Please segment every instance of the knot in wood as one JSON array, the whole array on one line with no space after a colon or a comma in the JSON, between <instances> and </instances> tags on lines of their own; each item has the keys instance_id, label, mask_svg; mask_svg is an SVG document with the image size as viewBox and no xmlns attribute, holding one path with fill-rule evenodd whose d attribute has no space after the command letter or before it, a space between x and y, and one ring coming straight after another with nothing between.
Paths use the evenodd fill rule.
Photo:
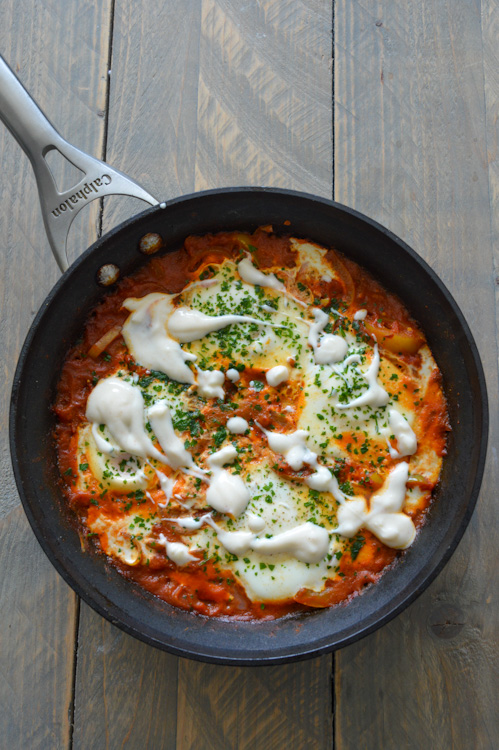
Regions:
<instances>
[{"instance_id":1,"label":"knot in wood","mask_svg":"<svg viewBox=\"0 0 499 750\"><path fill-rule=\"evenodd\" d=\"M465 620L463 611L459 606L449 603L444 603L434 608L430 614L427 622L430 633L435 637L445 639L451 639L456 637L461 631L464 625Z\"/></svg>"}]
</instances>

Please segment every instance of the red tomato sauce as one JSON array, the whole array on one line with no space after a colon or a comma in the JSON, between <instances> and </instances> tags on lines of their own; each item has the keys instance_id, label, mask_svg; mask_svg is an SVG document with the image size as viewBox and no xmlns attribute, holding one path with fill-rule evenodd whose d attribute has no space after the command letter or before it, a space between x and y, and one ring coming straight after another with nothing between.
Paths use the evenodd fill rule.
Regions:
<instances>
[{"instance_id":1,"label":"red tomato sauce","mask_svg":"<svg viewBox=\"0 0 499 750\"><path fill-rule=\"evenodd\" d=\"M141 377L149 372L134 363L120 334L95 358L88 355L89 350L114 326L121 326L130 313L121 306L126 297L142 297L152 292L177 293L199 274L201 268L209 273L210 263L217 264L228 258L239 260L249 247L260 268L295 266L296 255L288 239L259 229L251 236L232 233L187 238L184 248L154 258L134 275L121 281L114 290L106 294L87 322L80 341L69 352L63 367L54 408L59 421L55 433L63 491L75 515L84 544L100 547L99 539L88 533L86 522L95 511L93 491L77 490L77 429L85 414L87 398L97 381L114 372L118 363L124 363ZM250 600L232 570L200 560L179 569L164 556L153 553L145 565L128 566L115 558L107 557L110 564L131 581L174 606L204 615L254 620L274 618L311 608L329 607L349 600L367 586L375 584L387 568L403 554L384 545L369 532L361 529L341 557L338 578L328 581L322 592L302 590L290 601L261 604ZM396 334L405 348L397 353L398 360L409 366L417 361L419 347L424 343L424 337L402 303L356 264L331 250L327 256L337 271L337 277L329 282L319 278L304 264L296 280L306 285L324 306L341 303L346 311L364 306L371 312L360 329L368 339L371 330L381 331L388 340ZM260 392L249 389L232 414L284 433L296 429L296 418L283 410L286 405L299 402L300 395L290 386L277 391L264 385ZM436 449L438 455L444 455L448 425L446 405L437 370L432 377L426 398L417 416L426 444ZM345 461L339 476L339 482L351 482L362 489L366 499L379 488L379 477L369 467L367 454L365 464L358 460ZM99 498L99 508L110 518L119 517L125 504L138 505L135 499L110 491ZM224 404L210 402L202 411L201 419L208 435L227 417ZM308 467L297 473L293 472L282 457L272 454L276 471L299 480L311 472ZM423 505L410 513L417 527L422 523L431 501L433 486L420 484L427 493ZM171 540L179 539L175 526L162 518L157 527ZM243 384L259 378L265 383L264 373L248 367L240 376ZM414 401L420 396L412 391L409 377L403 397ZM358 437L344 433L343 446L355 445ZM154 510L154 503L142 500L143 508ZM228 399L232 400L231 385L227 384ZM258 450L269 451L263 443ZM385 466L392 461L389 457L384 459Z\"/></svg>"}]
</instances>

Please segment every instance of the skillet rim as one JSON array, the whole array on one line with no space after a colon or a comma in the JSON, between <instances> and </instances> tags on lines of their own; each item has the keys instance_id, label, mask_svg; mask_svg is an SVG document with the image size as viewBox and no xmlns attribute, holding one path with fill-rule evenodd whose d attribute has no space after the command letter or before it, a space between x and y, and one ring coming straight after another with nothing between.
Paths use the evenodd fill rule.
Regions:
<instances>
[{"instance_id":1,"label":"skillet rim","mask_svg":"<svg viewBox=\"0 0 499 750\"><path fill-rule=\"evenodd\" d=\"M202 661L229 665L250 666L276 664L302 660L335 650L356 641L387 623L403 610L425 590L447 563L459 543L467 527L477 501L486 459L489 421L486 383L482 364L474 338L461 310L445 285L424 259L394 233L374 220L353 209L331 200L297 191L276 188L254 187L230 187L198 192L176 197L138 214L123 222L100 238L78 257L52 288L32 322L21 350L13 381L10 414L10 447L16 483L24 509L38 542L58 572L77 594L97 612L129 634L149 644L174 654ZM385 237L413 260L436 287L456 317L474 365L480 399L475 405L480 432L478 456L471 490L459 525L443 553L438 550L422 567L419 575L411 579L400 596L391 599L378 616L350 634L337 638L333 643L320 641L317 646L305 647L297 652L286 648L267 650L260 655L224 655L223 649L207 648L202 652L189 650L188 646L167 643L142 630L132 621L128 622L121 620L95 598L96 593L102 599L101 592L89 591L68 571L56 548L57 539L46 538L35 517L31 504L33 500L26 495L17 447L19 426L18 401L23 379L23 373L32 343L50 305L69 279L78 273L80 265L124 230L129 229L143 220L177 204L215 196L221 197L237 193L256 193L304 199L345 214L360 224L365 224ZM52 534L57 536L57 530L52 530Z\"/></svg>"}]
</instances>

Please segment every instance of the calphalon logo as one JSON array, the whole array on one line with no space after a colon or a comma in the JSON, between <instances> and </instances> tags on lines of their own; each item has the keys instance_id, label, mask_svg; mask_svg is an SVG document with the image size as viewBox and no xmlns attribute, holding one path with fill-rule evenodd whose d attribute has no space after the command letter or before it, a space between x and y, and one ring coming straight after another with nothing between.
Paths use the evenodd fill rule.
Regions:
<instances>
[{"instance_id":1,"label":"calphalon logo","mask_svg":"<svg viewBox=\"0 0 499 750\"><path fill-rule=\"evenodd\" d=\"M98 188L111 184L112 179L110 175L105 174L88 183L85 183L81 189L77 191L51 212L57 219L62 213L69 209L73 211L76 204L82 200L88 200L88 196L93 192L98 193Z\"/></svg>"}]
</instances>

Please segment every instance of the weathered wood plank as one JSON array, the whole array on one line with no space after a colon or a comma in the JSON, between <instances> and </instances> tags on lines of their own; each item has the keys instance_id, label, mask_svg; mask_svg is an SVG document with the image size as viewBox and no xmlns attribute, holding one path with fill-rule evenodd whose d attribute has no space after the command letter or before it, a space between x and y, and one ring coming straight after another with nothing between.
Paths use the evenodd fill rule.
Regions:
<instances>
[{"instance_id":1,"label":"weathered wood plank","mask_svg":"<svg viewBox=\"0 0 499 750\"><path fill-rule=\"evenodd\" d=\"M486 157L489 175L489 191L491 207L491 228L495 267L496 302L499 303L499 43L499 3L495 0L483 0L481 21L483 38L485 106L486 118ZM499 313L499 305L496 303L496 312ZM495 452L492 457L497 460Z\"/></svg>"},{"instance_id":2,"label":"weathered wood plank","mask_svg":"<svg viewBox=\"0 0 499 750\"><path fill-rule=\"evenodd\" d=\"M107 160L135 177L157 196L167 197L205 187L257 182L280 185L331 195L331 10L312 0L297 7L269 1L256 7L240 2L218 3L163 3L159 12L143 4L139 15L133 2L117 2L114 28ZM293 667L235 670L179 660L178 698L175 702L171 687L177 684L177 660L135 643L82 606L77 674L74 746L134 747L134 742L146 747L169 747L177 725L177 747L210 747L266 747L292 743L292 747L306 747L312 736L318 748L331 747L331 661L329 657ZM148 695L134 690L138 674L145 679L154 673L163 711L151 712ZM125 217L133 207L111 200L104 213L105 229ZM262 720L269 709L261 694L268 684L273 695L272 719ZM221 689L228 678L234 689ZM257 717L265 731L257 730Z\"/></svg>"},{"instance_id":3,"label":"weathered wood plank","mask_svg":"<svg viewBox=\"0 0 499 750\"><path fill-rule=\"evenodd\" d=\"M332 169L331 89L332 85L331 49L332 12L328 4L317 0L307 0L297 3L268 0L258 3L248 3L241 0L204 0L201 35L196 156L196 189L231 185L268 185L306 191L331 198Z\"/></svg>"},{"instance_id":4,"label":"weathered wood plank","mask_svg":"<svg viewBox=\"0 0 499 750\"><path fill-rule=\"evenodd\" d=\"M155 750L174 748L176 739L177 673L178 659L148 646L125 634L98 615L82 603L78 647L73 744L74 749L105 748L150 748Z\"/></svg>"},{"instance_id":5,"label":"weathered wood plank","mask_svg":"<svg viewBox=\"0 0 499 750\"><path fill-rule=\"evenodd\" d=\"M115 7L107 153L107 161L127 173L159 199L168 199L194 190L194 167L197 130L197 95L199 68L199 45L201 14L201 0L185 0L181 5L173 0L169 0L153 7L143 2L139 9L132 0L118 0ZM107 198L102 227L106 231L121 221L144 209L147 205L135 199Z\"/></svg>"},{"instance_id":6,"label":"weathered wood plank","mask_svg":"<svg viewBox=\"0 0 499 750\"><path fill-rule=\"evenodd\" d=\"M2 613L0 660L1 681L0 690L0 734L5 747L60 748L69 747L72 692L76 598L43 555L21 510L11 471L8 447L8 412L11 382L17 357L26 332L39 306L59 275L46 240L39 210L35 182L29 163L10 134L2 128L0 132L1 175L0 182L0 223L2 227L3 247L0 268L0 334L3 374L0 396L1 431L0 466L2 477L0 508L0 554ZM81 147L99 153L102 143L103 121L99 114L105 106L105 77L107 53L108 2L68 4L58 0L48 3L4 0L1 7L0 46L4 56L59 129ZM87 215L72 234L77 247L87 246L95 232L96 210L93 215Z\"/></svg>"},{"instance_id":7,"label":"weathered wood plank","mask_svg":"<svg viewBox=\"0 0 499 750\"><path fill-rule=\"evenodd\" d=\"M196 141L196 128L200 3L196 0L180 3L170 0L159 5L140 4L140 9L133 0L119 0L115 5L108 128L107 161L132 176L158 197L168 198L194 189L194 145ZM126 635L83 605L81 609L75 699L74 748L150 748L156 750L175 747L177 706L177 659L147 646ZM103 221L105 231L144 207L140 202L129 199L111 198L106 200Z\"/></svg>"},{"instance_id":8,"label":"weathered wood plank","mask_svg":"<svg viewBox=\"0 0 499 750\"><path fill-rule=\"evenodd\" d=\"M320 658L303 663L272 667L249 668L219 667L203 664L192 665L185 660L179 662L179 682L177 748L181 750L193 750L201 746L205 750L266 750L270 748L332 748L331 675L330 658Z\"/></svg>"},{"instance_id":9,"label":"weathered wood plank","mask_svg":"<svg viewBox=\"0 0 499 750\"><path fill-rule=\"evenodd\" d=\"M0 581L0 595L2 603L2 626L0 634L0 672L1 676L0 697L2 708L0 719L1 737L5 747L56 748L68 748L70 729L70 711L72 700L72 674L74 643L76 598L55 572L34 538L22 508L18 505L0 522L0 543L2 570Z\"/></svg>"},{"instance_id":10,"label":"weathered wood plank","mask_svg":"<svg viewBox=\"0 0 499 750\"><path fill-rule=\"evenodd\" d=\"M331 7L317 0L295 3L272 0L252 4L239 0L203 0L196 155L196 189L237 184L264 184L308 191L330 197L332 192L331 63ZM183 662L179 666L179 680L177 749L184 750L201 746L209 750L236 748L332 748L331 657L326 656L308 663L269 669L253 668L238 669Z\"/></svg>"},{"instance_id":11,"label":"weathered wood plank","mask_svg":"<svg viewBox=\"0 0 499 750\"><path fill-rule=\"evenodd\" d=\"M430 0L420 3L338 2L335 19L335 198L369 214L401 236L429 261L454 293L477 338L487 373L491 411L491 446L498 445L497 360L491 239L491 213L487 167L496 146L486 140L482 33L479 4ZM498 480L497 463L493 446L478 509L462 542L451 562L433 585L406 613L376 634L337 654L337 748L490 748L497 745L499 726L496 698L499 660L497 573L491 550L497 549L499 511L494 499ZM494 136L494 102L490 103L489 137ZM489 27L489 65L493 64L492 32Z\"/></svg>"}]
</instances>

